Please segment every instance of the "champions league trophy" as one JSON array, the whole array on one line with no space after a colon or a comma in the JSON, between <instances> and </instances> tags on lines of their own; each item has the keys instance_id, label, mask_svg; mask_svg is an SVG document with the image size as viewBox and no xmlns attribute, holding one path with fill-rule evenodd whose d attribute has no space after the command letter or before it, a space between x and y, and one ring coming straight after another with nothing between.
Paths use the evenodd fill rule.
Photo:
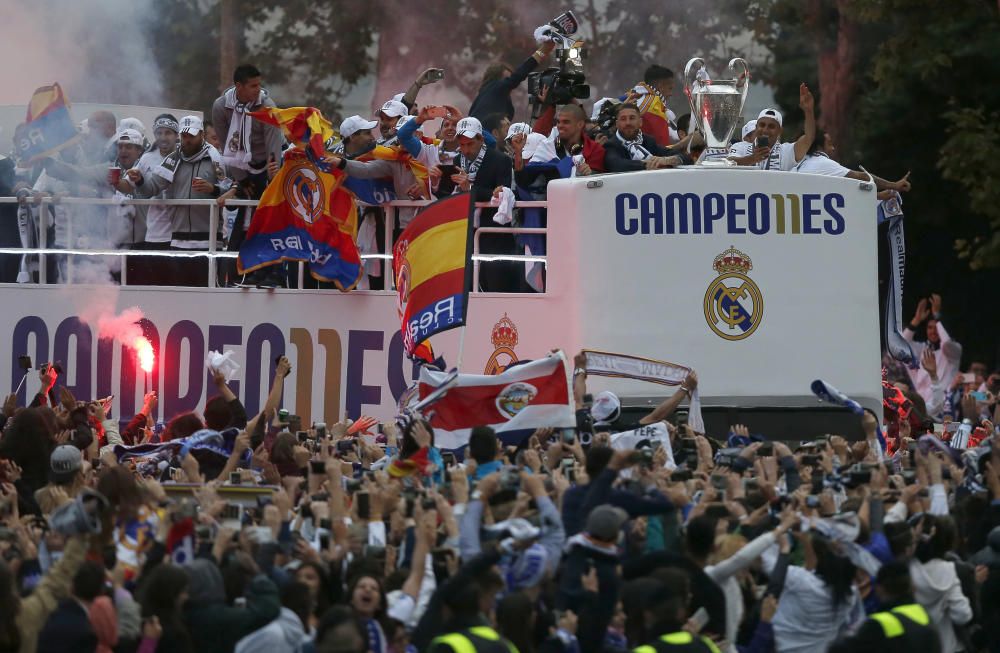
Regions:
<instances>
[{"instance_id":1,"label":"champions league trophy","mask_svg":"<svg viewBox=\"0 0 1000 653\"><path fill-rule=\"evenodd\" d=\"M704 61L700 58L691 58L686 66L684 73L684 89L689 101L692 115L706 142L706 149L696 165L711 167L726 167L735 165L728 157L730 140L738 124L749 89L749 66L743 58L734 58L727 64L732 79L710 79Z\"/></svg>"}]
</instances>

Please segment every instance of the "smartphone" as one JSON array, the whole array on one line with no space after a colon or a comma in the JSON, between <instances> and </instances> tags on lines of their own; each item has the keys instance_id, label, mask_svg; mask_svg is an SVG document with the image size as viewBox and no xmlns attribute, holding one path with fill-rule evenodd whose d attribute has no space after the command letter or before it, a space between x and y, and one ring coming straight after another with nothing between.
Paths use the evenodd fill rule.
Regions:
<instances>
[{"instance_id":1,"label":"smartphone","mask_svg":"<svg viewBox=\"0 0 1000 653\"><path fill-rule=\"evenodd\" d=\"M450 177L455 174L459 172L458 166L454 164L449 164L445 165L440 165L439 167L442 173L442 179L446 179L450 181Z\"/></svg>"},{"instance_id":2,"label":"smartphone","mask_svg":"<svg viewBox=\"0 0 1000 653\"><path fill-rule=\"evenodd\" d=\"M976 382L976 377L974 373L962 373L962 384L971 384Z\"/></svg>"},{"instance_id":3,"label":"smartphone","mask_svg":"<svg viewBox=\"0 0 1000 653\"><path fill-rule=\"evenodd\" d=\"M320 550L328 550L330 546L330 538L329 533L320 533L319 538Z\"/></svg>"},{"instance_id":4,"label":"smartphone","mask_svg":"<svg viewBox=\"0 0 1000 653\"><path fill-rule=\"evenodd\" d=\"M346 438L348 439L341 440L337 442L336 447L337 453L342 455L349 453L353 450L354 446L354 440L350 438Z\"/></svg>"},{"instance_id":5,"label":"smartphone","mask_svg":"<svg viewBox=\"0 0 1000 653\"><path fill-rule=\"evenodd\" d=\"M457 464L457 460L454 453L449 451L444 451L446 452L442 452L442 460L446 468L452 467Z\"/></svg>"},{"instance_id":6,"label":"smartphone","mask_svg":"<svg viewBox=\"0 0 1000 653\"><path fill-rule=\"evenodd\" d=\"M574 429L562 429L562 439L564 443L568 444L572 444L575 442L576 436Z\"/></svg>"},{"instance_id":7,"label":"smartphone","mask_svg":"<svg viewBox=\"0 0 1000 653\"><path fill-rule=\"evenodd\" d=\"M299 443L305 443L308 439L308 431L296 430L296 436Z\"/></svg>"},{"instance_id":8,"label":"smartphone","mask_svg":"<svg viewBox=\"0 0 1000 653\"><path fill-rule=\"evenodd\" d=\"M705 607L700 607L689 619L693 626L695 633L699 633L707 624L709 621L709 615Z\"/></svg>"},{"instance_id":9,"label":"smartphone","mask_svg":"<svg viewBox=\"0 0 1000 653\"><path fill-rule=\"evenodd\" d=\"M976 391L968 394L977 400L977 402L986 403L988 400L987 393L985 392Z\"/></svg>"},{"instance_id":10,"label":"smartphone","mask_svg":"<svg viewBox=\"0 0 1000 653\"><path fill-rule=\"evenodd\" d=\"M370 498L368 492L357 492L355 496L357 503L357 512L359 519L366 520L370 518Z\"/></svg>"},{"instance_id":11,"label":"smartphone","mask_svg":"<svg viewBox=\"0 0 1000 653\"><path fill-rule=\"evenodd\" d=\"M319 460L310 460L310 473L316 475L325 475L325 461Z\"/></svg>"},{"instance_id":12,"label":"smartphone","mask_svg":"<svg viewBox=\"0 0 1000 653\"><path fill-rule=\"evenodd\" d=\"M18 356L18 364L21 369L27 371L32 369L32 361L30 356L25 355L21 356Z\"/></svg>"},{"instance_id":13,"label":"smartphone","mask_svg":"<svg viewBox=\"0 0 1000 653\"><path fill-rule=\"evenodd\" d=\"M766 148L770 145L768 136L758 136L755 142L755 148Z\"/></svg>"},{"instance_id":14,"label":"smartphone","mask_svg":"<svg viewBox=\"0 0 1000 653\"><path fill-rule=\"evenodd\" d=\"M448 116L448 112L447 108L439 106L428 107L427 113L430 118L443 118Z\"/></svg>"},{"instance_id":15,"label":"smartphone","mask_svg":"<svg viewBox=\"0 0 1000 653\"><path fill-rule=\"evenodd\" d=\"M233 485L239 485L242 481L242 477L239 471L230 472L229 483Z\"/></svg>"},{"instance_id":16,"label":"smartphone","mask_svg":"<svg viewBox=\"0 0 1000 653\"><path fill-rule=\"evenodd\" d=\"M444 79L445 73L444 69L434 68L429 71L428 76L429 81L439 81Z\"/></svg>"}]
</instances>

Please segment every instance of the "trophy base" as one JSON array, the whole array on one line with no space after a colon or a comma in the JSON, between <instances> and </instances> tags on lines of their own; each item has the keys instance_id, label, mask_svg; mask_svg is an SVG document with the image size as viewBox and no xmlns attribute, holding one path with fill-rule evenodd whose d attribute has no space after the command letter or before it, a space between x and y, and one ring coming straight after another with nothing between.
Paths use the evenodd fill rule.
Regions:
<instances>
[{"instance_id":1,"label":"trophy base","mask_svg":"<svg viewBox=\"0 0 1000 653\"><path fill-rule=\"evenodd\" d=\"M699 159L695 164L697 167L708 168L731 168L736 167L736 163L732 159L728 158L728 149L724 148L707 148Z\"/></svg>"}]
</instances>

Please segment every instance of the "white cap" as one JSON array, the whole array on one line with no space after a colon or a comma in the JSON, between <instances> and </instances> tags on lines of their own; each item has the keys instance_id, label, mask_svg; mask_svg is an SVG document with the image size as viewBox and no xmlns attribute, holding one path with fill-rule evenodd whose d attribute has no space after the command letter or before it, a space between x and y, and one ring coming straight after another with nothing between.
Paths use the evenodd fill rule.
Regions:
<instances>
[{"instance_id":1,"label":"white cap","mask_svg":"<svg viewBox=\"0 0 1000 653\"><path fill-rule=\"evenodd\" d=\"M595 103L592 109L591 120L593 121L597 121L601 111L606 103L610 102L613 104L620 104L620 101L614 98L609 97L605 97L595 102Z\"/></svg>"},{"instance_id":2,"label":"white cap","mask_svg":"<svg viewBox=\"0 0 1000 653\"><path fill-rule=\"evenodd\" d=\"M404 124L405 124L411 120L415 119L415 116L409 115L405 115L400 117L395 125L395 129L398 130L402 128Z\"/></svg>"},{"instance_id":3,"label":"white cap","mask_svg":"<svg viewBox=\"0 0 1000 653\"><path fill-rule=\"evenodd\" d=\"M757 120L749 120L743 127L741 133L741 138L745 139L747 135L756 129ZM780 119L779 122L780 125Z\"/></svg>"},{"instance_id":4,"label":"white cap","mask_svg":"<svg viewBox=\"0 0 1000 653\"><path fill-rule=\"evenodd\" d=\"M611 422L617 419L620 414L621 403L617 395L609 391L602 391L595 396L591 409L591 414L595 421L604 423Z\"/></svg>"},{"instance_id":5,"label":"white cap","mask_svg":"<svg viewBox=\"0 0 1000 653\"><path fill-rule=\"evenodd\" d=\"M472 138L483 135L483 130L481 122L477 119L473 117L468 117L460 120L456 127L457 135Z\"/></svg>"},{"instance_id":6,"label":"white cap","mask_svg":"<svg viewBox=\"0 0 1000 653\"><path fill-rule=\"evenodd\" d=\"M390 117L401 117L409 114L409 111L405 104L396 100L389 100L382 105L380 112Z\"/></svg>"},{"instance_id":7,"label":"white cap","mask_svg":"<svg viewBox=\"0 0 1000 653\"><path fill-rule=\"evenodd\" d=\"M405 97L405 93L399 93L395 95L394 95L392 99L393 101L402 102L403 98Z\"/></svg>"},{"instance_id":8,"label":"white cap","mask_svg":"<svg viewBox=\"0 0 1000 653\"><path fill-rule=\"evenodd\" d=\"M358 115L352 115L344 120L341 124L339 129L341 137L346 139L360 131L365 131L373 129L378 125L377 121L370 121L365 119Z\"/></svg>"},{"instance_id":9,"label":"white cap","mask_svg":"<svg viewBox=\"0 0 1000 653\"><path fill-rule=\"evenodd\" d=\"M203 130L203 122L201 118L193 115L189 115L181 118L180 123L180 134L191 134L195 135L199 133Z\"/></svg>"},{"instance_id":10,"label":"white cap","mask_svg":"<svg viewBox=\"0 0 1000 653\"><path fill-rule=\"evenodd\" d=\"M778 126L783 126L783 118L782 114L777 110L772 108L768 108L761 111L758 117L758 120L765 118L770 118L776 121L780 125Z\"/></svg>"},{"instance_id":11,"label":"white cap","mask_svg":"<svg viewBox=\"0 0 1000 653\"><path fill-rule=\"evenodd\" d=\"M129 128L119 131L117 138L117 143L122 143L135 145L139 147L144 147L144 140L142 135L137 130Z\"/></svg>"},{"instance_id":12,"label":"white cap","mask_svg":"<svg viewBox=\"0 0 1000 653\"><path fill-rule=\"evenodd\" d=\"M145 135L145 128L143 123L138 119L133 117L129 117L121 120L118 126L119 133L127 129L132 129L137 131L141 134Z\"/></svg>"},{"instance_id":13,"label":"white cap","mask_svg":"<svg viewBox=\"0 0 1000 653\"><path fill-rule=\"evenodd\" d=\"M519 134L529 135L532 131L532 128L527 123L521 122L510 124L507 135L505 140L509 141L515 136Z\"/></svg>"}]
</instances>

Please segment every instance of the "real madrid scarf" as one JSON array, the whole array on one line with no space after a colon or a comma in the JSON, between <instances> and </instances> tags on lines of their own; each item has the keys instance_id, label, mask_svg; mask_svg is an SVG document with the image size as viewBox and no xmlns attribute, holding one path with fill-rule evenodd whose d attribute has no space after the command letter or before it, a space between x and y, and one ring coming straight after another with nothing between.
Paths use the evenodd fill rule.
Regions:
<instances>
[{"instance_id":1,"label":"real madrid scarf","mask_svg":"<svg viewBox=\"0 0 1000 653\"><path fill-rule=\"evenodd\" d=\"M478 171L482 164L487 150L485 143L484 143L480 151L475 159L471 161L461 154L460 161L462 169L466 171L470 182L474 182L476 178Z\"/></svg>"},{"instance_id":2,"label":"real madrid scarf","mask_svg":"<svg viewBox=\"0 0 1000 653\"><path fill-rule=\"evenodd\" d=\"M168 182L172 183L175 173L181 162L192 163L207 157L211 158L219 181L223 180L225 176L220 165L222 160L218 150L206 142L199 151L190 156L185 155L179 146L164 158L161 163L151 168L153 172Z\"/></svg>"},{"instance_id":3,"label":"real madrid scarf","mask_svg":"<svg viewBox=\"0 0 1000 653\"><path fill-rule=\"evenodd\" d=\"M222 157L226 164L257 174L266 170L266 166L256 170L250 166L251 156L251 143L252 119L249 114L253 107L263 105L267 97L267 91L262 89L253 102L247 103L240 103L237 98L234 85L224 92L224 102L225 108L233 110L228 133L224 142Z\"/></svg>"},{"instance_id":4,"label":"real madrid scarf","mask_svg":"<svg viewBox=\"0 0 1000 653\"><path fill-rule=\"evenodd\" d=\"M590 375L633 379L671 386L680 386L690 373L691 368L668 362L628 355L590 350L582 350L587 358L586 373ZM705 427L701 412L699 391L696 387L690 394L689 399L688 423L696 433L705 433Z\"/></svg>"},{"instance_id":5,"label":"real madrid scarf","mask_svg":"<svg viewBox=\"0 0 1000 653\"><path fill-rule=\"evenodd\" d=\"M641 131L638 134L636 139L629 140L624 138L620 131L616 130L615 135L618 141L622 143L627 149L632 160L644 161L653 155L643 146L643 135Z\"/></svg>"},{"instance_id":6,"label":"real madrid scarf","mask_svg":"<svg viewBox=\"0 0 1000 653\"><path fill-rule=\"evenodd\" d=\"M891 257L890 277L888 284L888 296L886 301L885 326L885 337L886 347L894 359L907 364L914 369L918 367L916 359L909 344L899 330L899 317L902 313L902 300L905 263L905 244L901 198L898 192L894 191L892 197L879 203L877 211L878 223L889 222L887 235Z\"/></svg>"}]
</instances>

